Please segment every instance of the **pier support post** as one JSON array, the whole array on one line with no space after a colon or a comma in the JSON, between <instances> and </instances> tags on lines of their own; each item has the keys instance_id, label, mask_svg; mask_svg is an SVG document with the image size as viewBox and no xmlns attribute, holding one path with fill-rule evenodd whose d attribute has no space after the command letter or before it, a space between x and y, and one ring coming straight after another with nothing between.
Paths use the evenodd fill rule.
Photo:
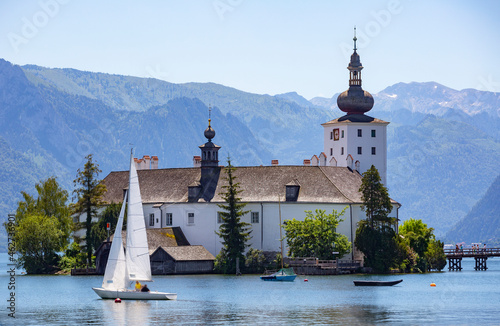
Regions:
<instances>
[{"instance_id":1,"label":"pier support post","mask_svg":"<svg viewBox=\"0 0 500 326\"><path fill-rule=\"evenodd\" d=\"M461 271L462 269L461 265L462 257L450 257L448 258L449 262L449 271Z\"/></svg>"},{"instance_id":2,"label":"pier support post","mask_svg":"<svg viewBox=\"0 0 500 326\"><path fill-rule=\"evenodd\" d=\"M486 256L476 256L475 259L475 270L487 270L487 267L486 262L488 257Z\"/></svg>"}]
</instances>

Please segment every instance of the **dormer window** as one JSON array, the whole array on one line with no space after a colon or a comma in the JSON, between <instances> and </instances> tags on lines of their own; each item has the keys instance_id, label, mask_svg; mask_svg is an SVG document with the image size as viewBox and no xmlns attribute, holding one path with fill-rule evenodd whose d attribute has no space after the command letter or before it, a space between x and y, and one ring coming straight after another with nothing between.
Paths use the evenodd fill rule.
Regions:
<instances>
[{"instance_id":1,"label":"dormer window","mask_svg":"<svg viewBox=\"0 0 500 326\"><path fill-rule=\"evenodd\" d=\"M287 184L286 187L286 201L297 201L299 193L300 187L300 186L297 180L293 180L293 181Z\"/></svg>"},{"instance_id":2,"label":"dormer window","mask_svg":"<svg viewBox=\"0 0 500 326\"><path fill-rule=\"evenodd\" d=\"M201 188L198 182L196 182L189 186L188 187L188 202L190 202L197 201L200 191Z\"/></svg>"}]
</instances>

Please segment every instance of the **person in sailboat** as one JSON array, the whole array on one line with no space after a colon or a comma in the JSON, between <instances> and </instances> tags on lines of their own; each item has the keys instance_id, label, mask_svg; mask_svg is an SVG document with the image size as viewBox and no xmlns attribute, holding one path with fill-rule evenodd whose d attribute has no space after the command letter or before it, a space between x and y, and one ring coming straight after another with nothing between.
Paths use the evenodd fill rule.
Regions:
<instances>
[{"instance_id":1,"label":"person in sailboat","mask_svg":"<svg viewBox=\"0 0 500 326\"><path fill-rule=\"evenodd\" d=\"M144 285L141 290L141 292L150 292L149 288L148 288L147 284L144 284Z\"/></svg>"},{"instance_id":2,"label":"person in sailboat","mask_svg":"<svg viewBox=\"0 0 500 326\"><path fill-rule=\"evenodd\" d=\"M136 291L141 291L142 287L141 283L138 281L136 281L135 288Z\"/></svg>"}]
</instances>

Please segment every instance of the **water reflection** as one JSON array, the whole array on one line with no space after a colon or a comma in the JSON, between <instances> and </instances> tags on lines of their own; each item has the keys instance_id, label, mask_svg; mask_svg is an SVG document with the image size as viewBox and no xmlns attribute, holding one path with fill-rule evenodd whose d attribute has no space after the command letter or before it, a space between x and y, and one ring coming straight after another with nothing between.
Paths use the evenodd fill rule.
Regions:
<instances>
[{"instance_id":1,"label":"water reflection","mask_svg":"<svg viewBox=\"0 0 500 326\"><path fill-rule=\"evenodd\" d=\"M261 282L256 274L239 277L225 277L216 275L159 277L154 283L154 289L165 289L179 294L178 301L124 301L117 303L112 300L102 300L90 288L101 284L103 277L40 276L20 276L16 281L16 318L15 323L8 319L5 311L0 310L0 325L161 325L165 324L186 325L278 325L327 324L423 324L440 325L467 324L498 324L496 313L500 304L500 261L489 260L489 271L477 272L471 268L462 272L416 275L402 275L403 283L393 287L354 287L352 281L361 276L308 277L309 282L303 282L304 277L298 277L294 283ZM5 283L6 278L0 275L0 282ZM7 299L3 289L1 301ZM429 287L430 282L435 282L437 287Z\"/></svg>"}]
</instances>

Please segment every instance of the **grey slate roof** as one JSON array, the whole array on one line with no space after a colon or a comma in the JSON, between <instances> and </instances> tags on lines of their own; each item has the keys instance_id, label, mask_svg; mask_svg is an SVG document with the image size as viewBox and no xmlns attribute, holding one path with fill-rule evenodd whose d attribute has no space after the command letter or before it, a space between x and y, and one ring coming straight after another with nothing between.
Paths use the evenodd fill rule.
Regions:
<instances>
[{"instance_id":1,"label":"grey slate roof","mask_svg":"<svg viewBox=\"0 0 500 326\"><path fill-rule=\"evenodd\" d=\"M188 246L166 247L162 246L157 249L158 250L162 249L172 257L176 261L190 261L211 260L215 260L215 258L207 249L200 245L194 245L192 246Z\"/></svg>"},{"instance_id":2,"label":"grey slate roof","mask_svg":"<svg viewBox=\"0 0 500 326\"><path fill-rule=\"evenodd\" d=\"M164 247L168 247L179 246L179 245L175 236L173 228L156 228L146 229L148 245L150 255L160 246ZM126 246L126 230L122 230L122 237L123 245ZM114 235L110 239L112 242Z\"/></svg>"},{"instance_id":3,"label":"grey slate roof","mask_svg":"<svg viewBox=\"0 0 500 326\"><path fill-rule=\"evenodd\" d=\"M299 195L297 201L305 203L311 202L318 203L361 203L361 197L358 191L361 185L361 175L357 172L344 167L316 166L256 166L252 167L237 167L234 173L242 191L240 195L243 202L277 202L280 193L281 201L285 201L286 185L292 182L300 185ZM170 168L168 169L139 170L138 175L143 203L148 204L163 203L188 202L188 187L201 179L201 168ZM118 172L111 172L103 181L108 190L104 197L105 202L121 202L123 197L123 189L128 188L128 170ZM214 196L210 202L224 202L220 194L224 190L222 186L228 184L223 178L227 175L222 167L219 179L213 181L217 184Z\"/></svg>"}]
</instances>

